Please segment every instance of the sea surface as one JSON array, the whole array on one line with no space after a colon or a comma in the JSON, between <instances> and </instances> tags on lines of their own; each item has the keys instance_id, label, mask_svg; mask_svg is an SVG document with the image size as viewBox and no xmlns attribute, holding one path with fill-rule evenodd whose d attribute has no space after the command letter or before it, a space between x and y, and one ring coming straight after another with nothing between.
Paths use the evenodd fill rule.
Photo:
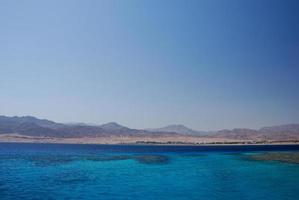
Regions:
<instances>
[{"instance_id":1,"label":"sea surface","mask_svg":"<svg viewBox=\"0 0 299 200\"><path fill-rule=\"evenodd\" d=\"M299 146L268 145L262 146L163 146L121 145L82 145L60 144L36 144L0 143L0 199L15 200L20 199L24 200L39 199L99 199L103 200L111 199L174 200L178 199L229 200L299 200L299 165L290 163L267 161L252 161L248 156L255 153L282 151L291 152L299 150Z\"/></svg>"}]
</instances>

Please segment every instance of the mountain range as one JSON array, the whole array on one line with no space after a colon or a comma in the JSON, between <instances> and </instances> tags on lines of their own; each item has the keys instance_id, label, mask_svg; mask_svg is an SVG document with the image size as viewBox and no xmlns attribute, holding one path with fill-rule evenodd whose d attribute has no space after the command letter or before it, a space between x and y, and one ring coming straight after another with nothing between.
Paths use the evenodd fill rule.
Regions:
<instances>
[{"instance_id":1,"label":"mountain range","mask_svg":"<svg viewBox=\"0 0 299 200\"><path fill-rule=\"evenodd\" d=\"M191 129L183 125L179 124L175 124L173 125L169 125L164 127L151 129L146 129L147 131L154 132L162 132L175 133L187 135L206 135L211 132L203 131L199 131Z\"/></svg>"},{"instance_id":2,"label":"mountain range","mask_svg":"<svg viewBox=\"0 0 299 200\"><path fill-rule=\"evenodd\" d=\"M35 136L58 137L90 137L107 136L111 135L118 136L124 135L128 136L133 135L154 134L158 132L152 133L145 130L131 129L127 127L120 125L116 122L112 122L100 125L88 125L84 123L77 123L67 124L59 123L52 121L44 119L39 119L35 117L29 116L21 116L23 117L13 116L15 117L0 116L0 134L6 134L17 133L22 135Z\"/></svg>"},{"instance_id":3,"label":"mountain range","mask_svg":"<svg viewBox=\"0 0 299 200\"><path fill-rule=\"evenodd\" d=\"M84 123L77 123L67 124L59 123L45 119L40 119L30 116L14 117L0 116L0 134L17 134L29 136L38 136L62 138L75 137L91 137L114 136L145 136L143 135L158 136L164 135L171 136L190 136L212 138L222 138L236 140L271 140L276 141L299 140L299 124L289 124L277 126L264 127L259 130L242 128L232 129L231 130L227 129L211 132L199 131L191 129L183 125L169 125L161 128L151 129L132 129L121 125L115 122L112 122L100 125L88 125Z\"/></svg>"}]
</instances>

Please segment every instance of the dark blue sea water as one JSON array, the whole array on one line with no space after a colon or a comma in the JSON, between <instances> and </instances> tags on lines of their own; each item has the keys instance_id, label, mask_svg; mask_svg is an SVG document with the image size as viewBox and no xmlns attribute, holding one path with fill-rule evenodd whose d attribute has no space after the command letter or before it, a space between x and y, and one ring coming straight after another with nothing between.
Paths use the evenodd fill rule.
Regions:
<instances>
[{"instance_id":1,"label":"dark blue sea water","mask_svg":"<svg viewBox=\"0 0 299 200\"><path fill-rule=\"evenodd\" d=\"M24 200L39 199L129 199L158 200L171 199L238 200L242 199L251 200L297 200L299 188L299 165L295 164L269 161L255 161L248 159L247 155L270 151L299 151L299 146L216 146L212 147L202 146L158 146L92 145L32 144L0 143L0 199L20 199Z\"/></svg>"}]
</instances>

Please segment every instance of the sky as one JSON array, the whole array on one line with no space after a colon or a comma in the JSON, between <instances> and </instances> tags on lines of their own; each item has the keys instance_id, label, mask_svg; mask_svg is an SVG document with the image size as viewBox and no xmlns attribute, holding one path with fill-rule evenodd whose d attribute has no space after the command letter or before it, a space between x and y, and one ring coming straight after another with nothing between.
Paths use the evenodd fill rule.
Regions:
<instances>
[{"instance_id":1,"label":"sky","mask_svg":"<svg viewBox=\"0 0 299 200\"><path fill-rule=\"evenodd\" d=\"M214 130L228 128L258 128L265 126L299 122L299 2L295 0L253 0L249 1L231 0L165 0L161 1L155 0L52 0L44 1L0 0L0 115L15 116L29 115L61 122L83 122L99 124L114 121L131 128L151 128L164 126L170 124L183 124L197 130Z\"/></svg>"}]
</instances>

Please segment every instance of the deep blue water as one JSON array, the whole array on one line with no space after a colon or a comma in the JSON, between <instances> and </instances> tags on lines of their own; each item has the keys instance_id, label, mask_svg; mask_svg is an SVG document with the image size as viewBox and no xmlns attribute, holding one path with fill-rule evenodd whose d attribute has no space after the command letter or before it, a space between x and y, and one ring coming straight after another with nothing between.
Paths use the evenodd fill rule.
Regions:
<instances>
[{"instance_id":1,"label":"deep blue water","mask_svg":"<svg viewBox=\"0 0 299 200\"><path fill-rule=\"evenodd\" d=\"M255 161L248 159L247 155L270 151L299 151L299 146L175 146L95 145L33 144L0 143L0 199L124 199L137 199L150 200L179 199L238 200L242 199L251 200L261 199L266 200L297 200L299 188L299 164L265 161Z\"/></svg>"}]
</instances>

